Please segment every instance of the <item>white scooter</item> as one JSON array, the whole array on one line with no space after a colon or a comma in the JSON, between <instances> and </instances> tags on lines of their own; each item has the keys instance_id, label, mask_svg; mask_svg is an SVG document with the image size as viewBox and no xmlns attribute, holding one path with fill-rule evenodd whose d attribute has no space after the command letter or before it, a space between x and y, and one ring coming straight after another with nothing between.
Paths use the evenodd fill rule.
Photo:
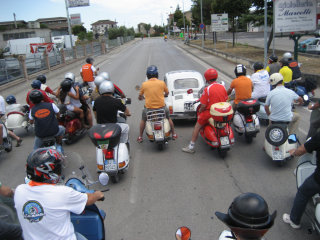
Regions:
<instances>
[{"instance_id":1,"label":"white scooter","mask_svg":"<svg viewBox=\"0 0 320 240\"><path fill-rule=\"evenodd\" d=\"M267 126L269 125L269 119L267 114L265 110L265 105L266 97L262 97L258 99L259 105L260 103L260 108L258 112L255 114L258 116L260 124Z\"/></svg>"},{"instance_id":2,"label":"white scooter","mask_svg":"<svg viewBox=\"0 0 320 240\"><path fill-rule=\"evenodd\" d=\"M29 112L29 108L28 105L24 105L26 106L23 106L25 110L23 111L15 111L9 112L7 113L6 124L7 128L12 131L21 128L23 128L28 132L31 125L29 121L29 117L28 116Z\"/></svg>"},{"instance_id":3,"label":"white scooter","mask_svg":"<svg viewBox=\"0 0 320 240\"><path fill-rule=\"evenodd\" d=\"M108 123L104 124L98 124L93 126L89 131L89 136L92 141L96 147L96 160L97 164L98 172L105 172L109 175L112 182L118 183L120 179L119 173L123 174L127 171L129 167L130 157L130 149L129 142L125 143L120 143L121 132L121 128L118 124L114 123ZM126 117L123 112L118 111L117 122L122 123L126 123ZM126 104L130 104L132 99L128 98L124 100Z\"/></svg>"},{"instance_id":4,"label":"white scooter","mask_svg":"<svg viewBox=\"0 0 320 240\"><path fill-rule=\"evenodd\" d=\"M298 165L295 172L296 178L297 187L299 188L310 175L314 173L314 172L317 167L316 162L317 162L316 153L317 152L313 152L313 154L307 153L301 156L298 161ZM320 234L320 195L318 194L317 194L312 197L312 201L309 201L309 202L306 208L305 213L310 222L311 226L311 231L314 230L319 234Z\"/></svg>"},{"instance_id":5,"label":"white scooter","mask_svg":"<svg viewBox=\"0 0 320 240\"><path fill-rule=\"evenodd\" d=\"M288 135L288 123L279 123L281 122L272 124L266 129L265 136L264 148L267 155L271 157L273 161L275 161L279 166L283 166L286 162L287 161L293 158L290 154L288 150L294 149L298 147L298 140L295 134Z\"/></svg>"},{"instance_id":6,"label":"white scooter","mask_svg":"<svg viewBox=\"0 0 320 240\"><path fill-rule=\"evenodd\" d=\"M149 141L154 142L157 144L159 150L163 150L164 146L164 145L168 144L168 140L171 139L170 134L171 134L171 130L170 125L168 120L165 116L165 109L157 109L153 110L148 110L147 113L147 119L145 128L147 137L148 137Z\"/></svg>"},{"instance_id":7,"label":"white scooter","mask_svg":"<svg viewBox=\"0 0 320 240\"><path fill-rule=\"evenodd\" d=\"M8 130L6 126L0 118L0 124L3 125L3 136L2 134L3 140L3 146L5 151L8 152L12 151L12 140L8 133ZM1 149L0 151L1 153Z\"/></svg>"}]
</instances>

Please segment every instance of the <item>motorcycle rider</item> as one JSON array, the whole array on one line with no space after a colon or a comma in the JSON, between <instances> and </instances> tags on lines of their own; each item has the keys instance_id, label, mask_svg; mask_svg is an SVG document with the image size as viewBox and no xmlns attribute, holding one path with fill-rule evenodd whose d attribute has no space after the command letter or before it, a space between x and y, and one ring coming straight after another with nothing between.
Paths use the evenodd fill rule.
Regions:
<instances>
[{"instance_id":1,"label":"motorcycle rider","mask_svg":"<svg viewBox=\"0 0 320 240\"><path fill-rule=\"evenodd\" d=\"M251 79L253 86L252 98L257 99L261 98L262 97L266 97L270 90L269 75L267 71L263 69L263 63L261 62L255 62L253 66L254 72L254 74L252 74L250 79Z\"/></svg>"},{"instance_id":2,"label":"motorcycle rider","mask_svg":"<svg viewBox=\"0 0 320 240\"><path fill-rule=\"evenodd\" d=\"M65 130L64 126L59 125L57 120L56 115L58 116L59 112L59 108L53 103L48 103L43 101L43 93L39 90L33 90L29 96L31 102L32 100L34 107L30 110L29 115L30 122L33 123L34 121L35 133L34 150L40 148L43 144L41 139L46 137L55 136L57 140L57 149L62 150L62 140Z\"/></svg>"},{"instance_id":3,"label":"motorcycle rider","mask_svg":"<svg viewBox=\"0 0 320 240\"><path fill-rule=\"evenodd\" d=\"M37 76L37 81L38 79L41 83L41 88L39 88L47 93L51 94L57 97L57 95L51 88L46 85L46 79L47 79L45 75L41 74L42 75Z\"/></svg>"},{"instance_id":4,"label":"motorcycle rider","mask_svg":"<svg viewBox=\"0 0 320 240\"><path fill-rule=\"evenodd\" d=\"M94 103L96 99L100 96L99 91L99 87L101 83L105 81L105 79L99 74L95 79L94 81L95 85L96 86L94 90L91 94L91 99L93 103L92 104L94 107Z\"/></svg>"},{"instance_id":5,"label":"motorcycle rider","mask_svg":"<svg viewBox=\"0 0 320 240\"><path fill-rule=\"evenodd\" d=\"M228 90L227 89L227 93L229 96L234 88L235 92L235 98L233 104L233 109L235 110L238 103L242 100L251 98L252 90L252 82L250 78L246 77L246 68L243 64L238 64L235 68L234 72L237 78L236 78L232 81L230 86Z\"/></svg>"},{"instance_id":6,"label":"motorcycle rider","mask_svg":"<svg viewBox=\"0 0 320 240\"><path fill-rule=\"evenodd\" d=\"M289 65L289 67L292 71L292 79L295 80L299 80L297 81L301 80L301 73L299 65L299 63L292 58L292 54L289 52L287 52L283 54L283 58L287 59L289 64L288 67Z\"/></svg>"},{"instance_id":7,"label":"motorcycle rider","mask_svg":"<svg viewBox=\"0 0 320 240\"><path fill-rule=\"evenodd\" d=\"M82 105L81 107L84 112L84 114L90 128L93 124L93 121L91 112L90 107L87 102L87 101L89 98L89 96L84 94L82 90L82 86L79 82L75 82L75 75L71 72L69 72L65 74L65 79L69 79L72 83L72 87L74 88L77 86L79 86L79 93L80 101ZM58 91L60 91L59 88ZM58 94L57 94L58 96L60 95Z\"/></svg>"},{"instance_id":8,"label":"motorcycle rider","mask_svg":"<svg viewBox=\"0 0 320 240\"><path fill-rule=\"evenodd\" d=\"M32 91L36 89L37 90L38 90L42 93L43 97L43 100L44 102L53 103L53 100L47 96L46 92L42 90L41 89L41 82L38 80L34 80L31 84L32 90L30 90L27 94L26 101L30 108L31 109L34 105L32 101L30 101L29 95Z\"/></svg>"},{"instance_id":9,"label":"motorcycle rider","mask_svg":"<svg viewBox=\"0 0 320 240\"><path fill-rule=\"evenodd\" d=\"M8 223L6 221L0 218L0 239L6 239L8 240L13 239L18 240L22 240L22 230L20 226L21 225ZM13 198L14 194L14 192L10 187L2 185L1 181L0 183L0 198Z\"/></svg>"},{"instance_id":10,"label":"motorcycle rider","mask_svg":"<svg viewBox=\"0 0 320 240\"><path fill-rule=\"evenodd\" d=\"M144 131L147 118L147 111L154 109L164 109L171 128L172 136L173 140L177 139L177 134L175 133L173 121L170 117L168 108L165 106L164 97L167 97L169 93L168 89L164 81L158 79L158 68L154 65L150 65L147 69L146 73L148 81L142 83L138 98L140 101L145 99L145 105L144 109L142 113L142 118L140 124L140 128L139 137L137 138L137 142L141 143L143 140L142 136Z\"/></svg>"},{"instance_id":11,"label":"motorcycle rider","mask_svg":"<svg viewBox=\"0 0 320 240\"><path fill-rule=\"evenodd\" d=\"M98 74L99 68L95 68L93 65L94 59L90 57L86 59L86 63L88 64L83 65L81 69L80 70L80 74L83 80L84 85L85 84L88 84L91 89L95 89L94 80L95 76L99 75Z\"/></svg>"},{"instance_id":12,"label":"motorcycle rider","mask_svg":"<svg viewBox=\"0 0 320 240\"><path fill-rule=\"evenodd\" d=\"M128 108L124 105L120 99L114 98L113 93L114 95L114 87L112 81L103 81L99 87L99 92L101 96L97 98L94 104L93 108L94 114L98 124L111 123L116 123L121 127L121 137L120 142L127 143L129 139L129 125L125 123L118 123L117 120L117 116L118 110L122 111L127 116L131 116Z\"/></svg>"},{"instance_id":13,"label":"motorcycle rider","mask_svg":"<svg viewBox=\"0 0 320 240\"><path fill-rule=\"evenodd\" d=\"M126 98L126 97L123 91L114 83L113 82L115 90L115 94L119 95L122 98ZM108 72L102 72L98 75L101 76L105 79L103 80L111 81L111 80L110 76Z\"/></svg>"},{"instance_id":14,"label":"motorcycle rider","mask_svg":"<svg viewBox=\"0 0 320 240\"><path fill-rule=\"evenodd\" d=\"M62 239L66 240L85 239L82 235L74 231L74 228L70 218L70 213L81 214L84 210L86 206L91 205L100 199L104 197L103 193L99 191L92 193L82 193L77 191L70 187L61 185L56 185L59 181L61 177L62 165L65 160L63 156L56 150L48 148L41 148L35 150L28 155L26 166L26 171L27 175L30 180L29 184L21 184L16 188L14 198L15 206L17 210L18 216L23 232L24 239L42 240L45 239Z\"/></svg>"},{"instance_id":15,"label":"motorcycle rider","mask_svg":"<svg viewBox=\"0 0 320 240\"><path fill-rule=\"evenodd\" d=\"M215 214L220 221L221 221L231 229L231 231L225 231L221 234L220 238L226 239L249 240L247 239L256 240L260 240L273 225L278 211L274 211L270 216L268 205L264 199L259 195L255 193L243 193L236 197L231 204L228 210L228 213L215 212Z\"/></svg>"},{"instance_id":16,"label":"motorcycle rider","mask_svg":"<svg viewBox=\"0 0 320 240\"><path fill-rule=\"evenodd\" d=\"M300 156L308 152L309 154L316 150L317 167L313 174L307 178L304 182L299 188L294 200L293 206L291 210L290 215L286 213L283 214L283 221L288 224L293 228L297 229L301 227L300 222L308 202L311 197L320 192L320 135L319 131L318 133L305 142L305 144L301 145L296 149L293 149L289 151L292 156Z\"/></svg>"},{"instance_id":17,"label":"motorcycle rider","mask_svg":"<svg viewBox=\"0 0 320 240\"><path fill-rule=\"evenodd\" d=\"M267 72L268 71L270 77L273 73L275 73L279 72L279 71L281 67L279 62L278 61L278 57L276 55L272 54L269 58L268 65L266 68Z\"/></svg>"},{"instance_id":18,"label":"motorcycle rider","mask_svg":"<svg viewBox=\"0 0 320 240\"><path fill-rule=\"evenodd\" d=\"M70 111L74 112L75 114L79 115L80 120L83 128L89 128L89 126L85 124L84 113L83 109L81 109L82 105L80 101L79 88L78 84L74 87L72 87L72 83L70 80L66 79L65 80L61 82L60 87L59 94L59 98L62 104L66 105L66 108Z\"/></svg>"},{"instance_id":19,"label":"motorcycle rider","mask_svg":"<svg viewBox=\"0 0 320 240\"><path fill-rule=\"evenodd\" d=\"M289 67L289 63L287 59L286 58L282 58L280 61L281 70L280 68L279 72L283 77L283 85L287 86L285 87L290 87L292 79L292 71Z\"/></svg>"},{"instance_id":20,"label":"motorcycle rider","mask_svg":"<svg viewBox=\"0 0 320 240\"><path fill-rule=\"evenodd\" d=\"M195 126L193 131L191 140L188 146L182 148L182 151L189 153L195 153L194 146L196 141L198 137L200 130L208 121L211 116L210 113L210 109L211 105L220 102L227 102L228 96L225 87L221 84L217 83L216 81L218 77L218 73L215 69L210 68L203 74L206 80L209 85L204 90L200 100L201 105L200 106L197 122Z\"/></svg>"},{"instance_id":21,"label":"motorcycle rider","mask_svg":"<svg viewBox=\"0 0 320 240\"><path fill-rule=\"evenodd\" d=\"M265 110L270 119L271 123L277 122L286 123L288 124L289 134L296 133L298 126L300 117L298 113L292 111L292 105L293 101L297 101L301 104L303 104L303 99L300 97L293 91L283 86L283 76L279 73L275 73L270 76L270 83L274 88L267 96L265 106ZM269 110L271 106L271 111Z\"/></svg>"}]
</instances>

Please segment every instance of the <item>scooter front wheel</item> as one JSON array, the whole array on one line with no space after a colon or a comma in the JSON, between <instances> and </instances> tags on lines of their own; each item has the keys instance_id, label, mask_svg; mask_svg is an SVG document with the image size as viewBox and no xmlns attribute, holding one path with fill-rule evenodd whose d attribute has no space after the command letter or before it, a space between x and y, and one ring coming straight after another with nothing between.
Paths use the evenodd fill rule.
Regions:
<instances>
[{"instance_id":1,"label":"scooter front wheel","mask_svg":"<svg viewBox=\"0 0 320 240\"><path fill-rule=\"evenodd\" d=\"M217 148L219 156L222 158L225 158L227 154L227 151L220 148Z\"/></svg>"},{"instance_id":2,"label":"scooter front wheel","mask_svg":"<svg viewBox=\"0 0 320 240\"><path fill-rule=\"evenodd\" d=\"M253 139L253 137L248 135L245 135L245 139L247 143L252 143Z\"/></svg>"},{"instance_id":3,"label":"scooter front wheel","mask_svg":"<svg viewBox=\"0 0 320 240\"><path fill-rule=\"evenodd\" d=\"M164 149L164 143L158 143L157 146L158 144L157 148L158 146L158 150L160 150L160 151Z\"/></svg>"}]
</instances>

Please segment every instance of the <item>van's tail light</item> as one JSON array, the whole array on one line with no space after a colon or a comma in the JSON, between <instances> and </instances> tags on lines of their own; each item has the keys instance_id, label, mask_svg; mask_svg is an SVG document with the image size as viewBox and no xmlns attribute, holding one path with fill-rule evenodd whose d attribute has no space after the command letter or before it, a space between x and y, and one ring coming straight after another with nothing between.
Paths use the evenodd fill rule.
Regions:
<instances>
[{"instance_id":1,"label":"van's tail light","mask_svg":"<svg viewBox=\"0 0 320 240\"><path fill-rule=\"evenodd\" d=\"M162 128L161 122L155 122L154 125L154 130L161 130Z\"/></svg>"},{"instance_id":2,"label":"van's tail light","mask_svg":"<svg viewBox=\"0 0 320 240\"><path fill-rule=\"evenodd\" d=\"M113 159L114 157L114 150L112 149L103 149L103 154L104 152L105 159Z\"/></svg>"},{"instance_id":3,"label":"van's tail light","mask_svg":"<svg viewBox=\"0 0 320 240\"><path fill-rule=\"evenodd\" d=\"M169 106L169 113L172 114L173 114L173 106Z\"/></svg>"}]
</instances>

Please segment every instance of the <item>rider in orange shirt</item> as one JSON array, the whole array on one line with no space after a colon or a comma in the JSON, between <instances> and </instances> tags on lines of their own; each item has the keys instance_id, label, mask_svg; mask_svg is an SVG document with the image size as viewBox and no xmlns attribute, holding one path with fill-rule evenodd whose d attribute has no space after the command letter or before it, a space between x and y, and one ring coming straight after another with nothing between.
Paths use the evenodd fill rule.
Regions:
<instances>
[{"instance_id":1,"label":"rider in orange shirt","mask_svg":"<svg viewBox=\"0 0 320 240\"><path fill-rule=\"evenodd\" d=\"M93 65L94 59L89 57L89 58L86 59L86 63L88 64L83 65L81 69L80 70L80 74L82 78L84 83L89 85L90 88L95 89L94 78L94 77L98 75L99 68L95 68Z\"/></svg>"}]
</instances>

